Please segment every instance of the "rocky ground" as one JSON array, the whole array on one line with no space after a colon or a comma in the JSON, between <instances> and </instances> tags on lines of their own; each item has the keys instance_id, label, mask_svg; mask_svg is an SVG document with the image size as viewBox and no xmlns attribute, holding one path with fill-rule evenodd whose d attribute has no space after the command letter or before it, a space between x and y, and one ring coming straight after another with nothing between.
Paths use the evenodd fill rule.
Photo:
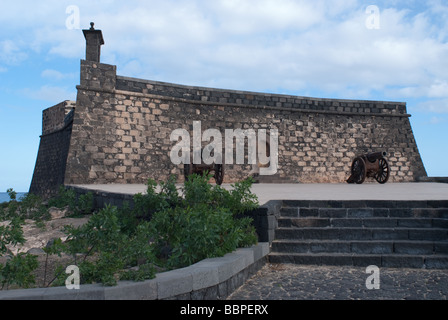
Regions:
<instances>
[{"instance_id":1,"label":"rocky ground","mask_svg":"<svg viewBox=\"0 0 448 320\"><path fill-rule=\"evenodd\" d=\"M65 255L60 256L55 255L47 256L43 250L49 241L56 238L67 239L63 230L66 225L70 225L77 227L84 224L88 221L89 216L78 218L65 217L65 211L55 209L50 210L53 219L38 224L33 220L26 220L23 226L24 237L26 241L23 245L15 247L9 247L12 253L30 253L38 257L39 265L38 269L35 271L36 287L46 286L54 277L54 270L58 264L69 266L73 258ZM4 264L7 260L8 256L0 257L0 264ZM10 222L0 222L0 225L4 225Z\"/></svg>"}]
</instances>

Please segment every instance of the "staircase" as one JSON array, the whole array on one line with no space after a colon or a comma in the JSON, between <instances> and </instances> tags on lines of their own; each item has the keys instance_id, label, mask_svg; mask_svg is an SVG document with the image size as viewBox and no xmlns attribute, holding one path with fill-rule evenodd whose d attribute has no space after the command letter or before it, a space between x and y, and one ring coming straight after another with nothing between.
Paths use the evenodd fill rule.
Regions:
<instances>
[{"instance_id":1,"label":"staircase","mask_svg":"<svg viewBox=\"0 0 448 320\"><path fill-rule=\"evenodd\" d=\"M290 263L310 265L336 265L367 266L411 268L448 269L448 201L372 201L368 200L354 201L290 201L284 201L280 213L269 260L273 263Z\"/></svg>"}]
</instances>

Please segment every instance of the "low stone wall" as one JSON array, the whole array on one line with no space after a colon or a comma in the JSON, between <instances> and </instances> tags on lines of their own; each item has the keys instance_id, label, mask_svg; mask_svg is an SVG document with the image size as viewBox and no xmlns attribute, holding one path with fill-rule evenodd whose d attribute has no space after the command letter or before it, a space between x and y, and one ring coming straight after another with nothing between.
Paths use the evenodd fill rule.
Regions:
<instances>
[{"instance_id":1,"label":"low stone wall","mask_svg":"<svg viewBox=\"0 0 448 320\"><path fill-rule=\"evenodd\" d=\"M74 190L77 196L78 197L85 194L89 193L93 193L93 209L98 210L103 208L107 205L117 206L118 207L122 207L126 202L132 210L134 206L134 202L133 197L135 196L131 194L115 193L98 190L93 190L75 186L66 186L66 189Z\"/></svg>"},{"instance_id":2,"label":"low stone wall","mask_svg":"<svg viewBox=\"0 0 448 320\"><path fill-rule=\"evenodd\" d=\"M271 200L261 206L257 209L250 212L245 215L253 219L253 224L256 230L258 237L258 241L271 243L274 239L275 235L275 230L277 227L277 217L280 213L283 201L281 200Z\"/></svg>"},{"instance_id":3,"label":"low stone wall","mask_svg":"<svg viewBox=\"0 0 448 320\"><path fill-rule=\"evenodd\" d=\"M270 251L268 243L259 243L252 247L239 249L222 257L207 259L185 268L157 274L155 279L142 282L119 282L117 286L111 287L105 287L101 285L82 285L79 290L69 290L64 287L22 290L0 291L0 300L159 300L180 299L203 300L218 300L225 299L263 266Z\"/></svg>"},{"instance_id":4,"label":"low stone wall","mask_svg":"<svg viewBox=\"0 0 448 320\"><path fill-rule=\"evenodd\" d=\"M417 182L424 182L428 183L429 182L444 183L448 183L448 177L419 177L417 180Z\"/></svg>"}]
</instances>

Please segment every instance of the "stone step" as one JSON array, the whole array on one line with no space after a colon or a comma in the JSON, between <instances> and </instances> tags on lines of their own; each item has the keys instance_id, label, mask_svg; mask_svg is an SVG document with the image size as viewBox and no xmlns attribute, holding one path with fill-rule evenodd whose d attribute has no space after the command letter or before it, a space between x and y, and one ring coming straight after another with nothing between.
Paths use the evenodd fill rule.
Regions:
<instances>
[{"instance_id":1,"label":"stone step","mask_svg":"<svg viewBox=\"0 0 448 320\"><path fill-rule=\"evenodd\" d=\"M301 218L281 217L277 219L278 227L290 227L294 228L313 227L329 228L334 227L383 228L437 228L448 228L448 219L430 218L393 218L389 217L367 218L327 218L307 217Z\"/></svg>"},{"instance_id":2,"label":"stone step","mask_svg":"<svg viewBox=\"0 0 448 320\"><path fill-rule=\"evenodd\" d=\"M269 263L289 263L305 265L338 265L359 266L366 267L370 265L375 265L379 267L398 268L415 268L438 269L448 269L448 255L417 255L395 254L363 254L341 253L319 253L315 254L309 253L280 253L274 252L269 254Z\"/></svg>"},{"instance_id":3,"label":"stone step","mask_svg":"<svg viewBox=\"0 0 448 320\"><path fill-rule=\"evenodd\" d=\"M397 208L448 208L448 199L446 200L418 200L414 201L406 200L282 200L283 207L320 208L388 208L392 209Z\"/></svg>"},{"instance_id":4,"label":"stone step","mask_svg":"<svg viewBox=\"0 0 448 320\"><path fill-rule=\"evenodd\" d=\"M320 207L291 207L289 206L280 208L280 217L302 218L306 217L327 218L367 218L380 217L387 218L385 217L396 218L425 218L448 219L448 208L414 208L410 207L396 208L387 208L383 207L371 208L342 208Z\"/></svg>"},{"instance_id":5,"label":"stone step","mask_svg":"<svg viewBox=\"0 0 448 320\"><path fill-rule=\"evenodd\" d=\"M367 254L400 254L421 255L444 254L448 254L448 241L409 241L377 240L359 241L323 240L275 240L272 244L272 252L285 253L344 253Z\"/></svg>"},{"instance_id":6,"label":"stone step","mask_svg":"<svg viewBox=\"0 0 448 320\"><path fill-rule=\"evenodd\" d=\"M375 265L382 267L435 268L448 269L448 201L400 201L378 200L337 201L329 200L284 200L277 219L277 227L275 231L275 239L272 243L272 251L269 257L271 262L308 264L313 265L347 265L362 266Z\"/></svg>"},{"instance_id":7,"label":"stone step","mask_svg":"<svg viewBox=\"0 0 448 320\"><path fill-rule=\"evenodd\" d=\"M440 241L444 241L448 239L448 229L440 228L430 228L426 229L420 228L356 228L358 227L350 228L334 227L330 228L308 227L299 228L285 227L280 227L275 230L275 239L316 240L417 240Z\"/></svg>"}]
</instances>

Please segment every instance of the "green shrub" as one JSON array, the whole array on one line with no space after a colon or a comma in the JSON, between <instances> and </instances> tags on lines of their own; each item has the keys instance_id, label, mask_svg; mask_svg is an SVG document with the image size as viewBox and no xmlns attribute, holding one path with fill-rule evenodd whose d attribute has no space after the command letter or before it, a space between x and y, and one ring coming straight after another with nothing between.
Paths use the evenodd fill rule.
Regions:
<instances>
[{"instance_id":1,"label":"green shrub","mask_svg":"<svg viewBox=\"0 0 448 320\"><path fill-rule=\"evenodd\" d=\"M28 192L25 196L20 199L20 209L21 213L29 219L39 221L50 220L51 216L46 205L44 203L41 197Z\"/></svg>"},{"instance_id":2,"label":"green shrub","mask_svg":"<svg viewBox=\"0 0 448 320\"><path fill-rule=\"evenodd\" d=\"M17 193L12 189L7 190L10 197L11 201L2 205L0 212L0 220L4 221L8 220L8 223L0 227L0 257L8 253L9 259L5 264L0 266L0 282L2 290L6 286L7 290L11 284L26 288L34 283L34 276L32 273L38 266L37 257L21 253L14 256L7 246L17 246L25 243L22 227L29 210L27 203L23 204L19 203L16 198Z\"/></svg>"},{"instance_id":3,"label":"green shrub","mask_svg":"<svg viewBox=\"0 0 448 320\"><path fill-rule=\"evenodd\" d=\"M184 208L179 207L155 213L150 223L152 234L155 238L155 250L159 257L168 254L162 251L170 250L166 259L166 266L170 268L177 268L187 266L206 258L217 257L222 256L237 249L241 245L251 245L256 243L256 238L250 225L251 219L240 220L234 219L233 214L228 210L224 208L214 208L203 205L196 205L196 206Z\"/></svg>"},{"instance_id":4,"label":"green shrub","mask_svg":"<svg viewBox=\"0 0 448 320\"><path fill-rule=\"evenodd\" d=\"M153 180L148 180L146 193L134 195L134 207L132 211L127 203L121 209L110 205L94 214L85 225L78 227L66 226L65 231L68 237L64 243L59 239L45 249L47 256L64 252L73 256L74 262L80 269L81 283L102 283L106 285L114 285L119 280L134 280L139 281L155 277L155 263L167 268L177 268L187 266L206 258L222 256L238 248L252 245L258 242L251 218L238 218L241 214L257 208L258 204L257 198L250 190L253 181L250 179L234 184L230 191L220 186L208 184L211 176L207 174L202 176L192 175L180 191L176 185L176 177L172 176L165 182L158 184ZM9 190L12 201L6 206L2 205L1 218L9 218L11 223L0 228L0 255L7 252L7 245L17 245L24 242L21 226L25 217L44 217L47 208L39 197L29 194L20 203L13 199L15 195L13 189ZM30 273L36 268L37 261L27 255L19 254L0 267L0 280L3 286L14 284L25 287L31 285L34 280ZM75 192L61 187L58 196L48 201L48 205L60 208L69 207L74 214L82 214L91 213L93 206L93 197L91 193L81 196L77 199ZM66 278L65 270L61 265L57 272L57 277L49 283L63 285Z\"/></svg>"},{"instance_id":5,"label":"green shrub","mask_svg":"<svg viewBox=\"0 0 448 320\"><path fill-rule=\"evenodd\" d=\"M220 186L213 186L208 183L211 175L192 175L184 184L182 201L178 201L176 206L155 211L150 222L151 234L154 241L154 251L157 257L170 268L176 268L186 266L206 258L223 256L239 247L252 245L258 242L251 218L238 219L236 215L258 207L258 202L255 195L250 192L252 181L248 180L235 184L231 192ZM150 181L150 185L154 186L154 182Z\"/></svg>"},{"instance_id":6,"label":"green shrub","mask_svg":"<svg viewBox=\"0 0 448 320\"><path fill-rule=\"evenodd\" d=\"M20 244L24 244L25 240L23 234L22 225L24 221L19 218L13 218L9 224L4 226L0 226L0 257L9 252L8 251L7 246L9 245L16 246Z\"/></svg>"},{"instance_id":7,"label":"green shrub","mask_svg":"<svg viewBox=\"0 0 448 320\"><path fill-rule=\"evenodd\" d=\"M91 214L93 211L93 194L90 192L77 198L74 190L68 190L61 186L57 196L48 200L48 203L44 202L40 196L30 193L28 193L17 201L16 197L17 193L12 189L8 189L7 191L10 197L11 201L2 203L0 209L0 221L15 219L22 219L20 220L31 219L38 222L48 220L51 218L48 209L50 207L56 207L61 209L67 207L69 208L72 215L75 216Z\"/></svg>"},{"instance_id":8,"label":"green shrub","mask_svg":"<svg viewBox=\"0 0 448 320\"><path fill-rule=\"evenodd\" d=\"M16 192L11 189L8 189L8 193L10 194L11 201L3 204L3 210L0 211L0 220L9 220L19 218L23 220L28 219L32 219L37 221L48 220L50 217L48 210L41 197L30 193L28 193L17 201L16 198Z\"/></svg>"},{"instance_id":9,"label":"green shrub","mask_svg":"<svg viewBox=\"0 0 448 320\"><path fill-rule=\"evenodd\" d=\"M180 204L181 198L176 186L176 177L171 175L167 182L160 182L160 191L157 191L157 183L150 178L147 183L147 190L145 194L141 194L141 193L134 195L134 216L148 220L150 220L154 212L162 211L166 209L175 207Z\"/></svg>"},{"instance_id":10,"label":"green shrub","mask_svg":"<svg viewBox=\"0 0 448 320\"><path fill-rule=\"evenodd\" d=\"M10 189L7 189L7 192L9 196L11 201L16 201L17 199L16 200L17 195L17 191L16 193L12 188L8 188Z\"/></svg>"},{"instance_id":11,"label":"green shrub","mask_svg":"<svg viewBox=\"0 0 448 320\"><path fill-rule=\"evenodd\" d=\"M92 213L94 209L94 200L93 193L90 192L79 196L77 209L76 213L78 214L85 215Z\"/></svg>"},{"instance_id":12,"label":"green shrub","mask_svg":"<svg viewBox=\"0 0 448 320\"><path fill-rule=\"evenodd\" d=\"M76 206L76 193L75 191L71 189L66 189L62 184L59 188L57 195L48 200L48 206L51 207L61 208L68 207L72 210L74 210Z\"/></svg>"},{"instance_id":13,"label":"green shrub","mask_svg":"<svg viewBox=\"0 0 448 320\"><path fill-rule=\"evenodd\" d=\"M76 228L68 226L66 229L68 236L65 252L72 254L75 258L75 263L80 268L81 280L82 283L93 283L98 282L108 285L115 285L117 280L121 279L120 274L125 273L125 269L136 266L140 263L146 264L154 260L150 246L149 237L149 228L147 222L142 222L134 228L134 232L122 232L124 226L120 224L119 212L118 207L108 206L91 217L87 224ZM139 274L139 278L151 278L155 274L147 266L145 275ZM83 254L83 257L78 261L77 255Z\"/></svg>"},{"instance_id":14,"label":"green shrub","mask_svg":"<svg viewBox=\"0 0 448 320\"><path fill-rule=\"evenodd\" d=\"M94 207L93 198L93 194L90 192L84 195L76 196L76 192L72 189L68 189L61 185L58 192L56 196L51 198L48 202L48 207L55 207L60 209L68 207L73 216L86 215L92 213Z\"/></svg>"},{"instance_id":15,"label":"green shrub","mask_svg":"<svg viewBox=\"0 0 448 320\"><path fill-rule=\"evenodd\" d=\"M208 182L212 175L196 175L194 174L185 182L183 190L184 196L184 206L188 206L202 204L206 204L212 207L220 207L229 209L235 215L247 212L257 208L259 206L257 196L250 191L253 181L252 177L232 185L232 189L230 191L218 185L211 185Z\"/></svg>"},{"instance_id":16,"label":"green shrub","mask_svg":"<svg viewBox=\"0 0 448 320\"><path fill-rule=\"evenodd\" d=\"M28 288L35 283L35 278L32 272L37 269L38 265L37 257L29 254L24 254L22 253L15 256L8 260L4 266L0 265L0 282L2 286L2 290L6 286L7 290L10 285L16 285L23 288Z\"/></svg>"}]
</instances>

